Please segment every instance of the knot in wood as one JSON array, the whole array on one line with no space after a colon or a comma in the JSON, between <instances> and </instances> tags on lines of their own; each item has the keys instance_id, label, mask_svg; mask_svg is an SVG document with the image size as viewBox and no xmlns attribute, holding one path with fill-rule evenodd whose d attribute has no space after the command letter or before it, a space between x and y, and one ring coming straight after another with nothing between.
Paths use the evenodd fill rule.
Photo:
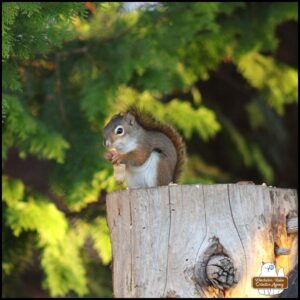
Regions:
<instances>
[{"instance_id":1,"label":"knot in wood","mask_svg":"<svg viewBox=\"0 0 300 300\"><path fill-rule=\"evenodd\" d=\"M290 249L282 247L275 247L275 256L285 255L289 255L290 253Z\"/></svg>"},{"instance_id":2,"label":"knot in wood","mask_svg":"<svg viewBox=\"0 0 300 300\"><path fill-rule=\"evenodd\" d=\"M213 255L209 260L206 267L206 274L207 278L213 285L215 287L220 289L229 288L233 287L237 282L237 281L235 277L236 269L235 271L233 263L232 261L229 257L221 255Z\"/></svg>"}]
</instances>

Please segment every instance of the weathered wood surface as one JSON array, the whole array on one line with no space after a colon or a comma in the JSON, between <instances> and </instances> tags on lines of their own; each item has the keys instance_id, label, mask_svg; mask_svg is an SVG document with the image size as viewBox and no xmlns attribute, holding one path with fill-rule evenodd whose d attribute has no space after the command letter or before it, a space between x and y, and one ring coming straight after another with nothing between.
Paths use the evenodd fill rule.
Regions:
<instances>
[{"instance_id":1,"label":"weathered wood surface","mask_svg":"<svg viewBox=\"0 0 300 300\"><path fill-rule=\"evenodd\" d=\"M296 190L275 188L250 184L217 184L215 185L174 185L144 189L134 189L111 193L107 197L107 217L111 237L113 253L113 288L115 297L213 297L217 296L234 297L261 297L256 289L252 289L252 277L260 275L262 262L276 262L276 268L284 267L285 275L294 268L298 260L297 233L287 233L286 226L288 216L298 216L297 195ZM209 257L214 254L228 256L235 269L234 279L237 283L230 288L220 289L212 284L205 276ZM275 256L275 247L290 249L290 254Z\"/></svg>"}]
</instances>

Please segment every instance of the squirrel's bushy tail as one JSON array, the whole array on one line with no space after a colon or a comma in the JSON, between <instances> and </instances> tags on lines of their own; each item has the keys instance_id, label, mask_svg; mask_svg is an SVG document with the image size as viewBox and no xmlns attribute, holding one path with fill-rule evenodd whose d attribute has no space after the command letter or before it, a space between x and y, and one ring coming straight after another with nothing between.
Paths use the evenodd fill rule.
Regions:
<instances>
[{"instance_id":1,"label":"squirrel's bushy tail","mask_svg":"<svg viewBox=\"0 0 300 300\"><path fill-rule=\"evenodd\" d=\"M186 148L182 138L178 132L170 125L164 123L158 120L149 113L140 108L136 106L131 106L127 108L125 113L131 113L135 117L137 121L144 129L154 131L159 131L163 133L170 138L175 147L177 155L177 161L175 167L173 178L173 183L177 183L179 179L181 173L185 162L186 152Z\"/></svg>"}]
</instances>

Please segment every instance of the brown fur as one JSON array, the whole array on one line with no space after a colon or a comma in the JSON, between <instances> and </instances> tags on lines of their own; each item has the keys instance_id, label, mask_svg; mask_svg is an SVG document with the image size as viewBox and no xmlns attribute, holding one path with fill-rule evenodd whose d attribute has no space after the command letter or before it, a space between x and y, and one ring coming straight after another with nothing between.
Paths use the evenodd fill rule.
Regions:
<instances>
[{"instance_id":1,"label":"brown fur","mask_svg":"<svg viewBox=\"0 0 300 300\"><path fill-rule=\"evenodd\" d=\"M168 137L171 141L176 149L177 159L173 173L172 180L174 183L178 182L185 160L186 154L185 145L181 137L177 131L171 126L155 119L151 114L144 111L135 106L131 106L126 110L125 114L129 113L133 115L140 126L142 126L145 130L149 131L153 131L160 132ZM158 174L158 185L162 185L165 181L162 174ZM163 160L160 162L160 166L164 169L168 168L167 160ZM166 176L166 173L164 178L168 178L170 176ZM170 169L169 172L173 172Z\"/></svg>"},{"instance_id":2,"label":"brown fur","mask_svg":"<svg viewBox=\"0 0 300 300\"><path fill-rule=\"evenodd\" d=\"M146 160L148 159L149 155L146 151L142 151L144 150L140 148L138 149L137 149L125 154L117 154L118 158L118 163L128 164L129 163L134 166L138 166L143 165Z\"/></svg>"},{"instance_id":3,"label":"brown fur","mask_svg":"<svg viewBox=\"0 0 300 300\"><path fill-rule=\"evenodd\" d=\"M172 170L170 170L170 166L169 163L165 160L160 160L158 164L158 170L164 170L164 172L158 172L157 177L157 185L160 186L164 185L168 185L172 180L171 178L173 178L172 174Z\"/></svg>"}]
</instances>

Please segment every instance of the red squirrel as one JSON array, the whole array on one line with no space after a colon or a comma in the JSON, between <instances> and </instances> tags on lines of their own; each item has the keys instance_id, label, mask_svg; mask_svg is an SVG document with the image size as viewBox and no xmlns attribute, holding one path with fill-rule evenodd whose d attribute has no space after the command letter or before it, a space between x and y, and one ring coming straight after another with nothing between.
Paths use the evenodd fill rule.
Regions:
<instances>
[{"instance_id":1,"label":"red squirrel","mask_svg":"<svg viewBox=\"0 0 300 300\"><path fill-rule=\"evenodd\" d=\"M104 154L104 158L109 161L114 165L125 164L125 176L128 188L142 188L159 186L177 182L181 173L185 159L185 145L179 133L172 127L155 119L151 114L141 110L134 106L132 106L123 113L120 113L113 116L103 130L104 144L109 150Z\"/></svg>"}]
</instances>

